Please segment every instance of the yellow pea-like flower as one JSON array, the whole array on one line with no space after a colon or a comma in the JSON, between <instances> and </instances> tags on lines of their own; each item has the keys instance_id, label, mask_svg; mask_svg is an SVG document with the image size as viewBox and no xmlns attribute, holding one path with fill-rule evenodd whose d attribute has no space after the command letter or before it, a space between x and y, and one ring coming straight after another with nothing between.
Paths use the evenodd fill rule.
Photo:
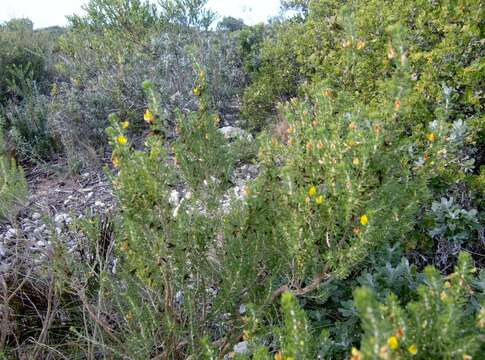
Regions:
<instances>
[{"instance_id":1,"label":"yellow pea-like flower","mask_svg":"<svg viewBox=\"0 0 485 360\"><path fill-rule=\"evenodd\" d=\"M393 350L397 350L399 346L399 341L397 337L395 336L391 336L388 340L388 346Z\"/></svg>"},{"instance_id":2,"label":"yellow pea-like flower","mask_svg":"<svg viewBox=\"0 0 485 360\"><path fill-rule=\"evenodd\" d=\"M362 354L357 348L353 347L351 351L351 360L361 360L363 359L363 355Z\"/></svg>"},{"instance_id":3,"label":"yellow pea-like flower","mask_svg":"<svg viewBox=\"0 0 485 360\"><path fill-rule=\"evenodd\" d=\"M318 205L322 205L324 203L324 199L323 195L321 195L317 197L316 200L316 204Z\"/></svg>"},{"instance_id":4,"label":"yellow pea-like flower","mask_svg":"<svg viewBox=\"0 0 485 360\"><path fill-rule=\"evenodd\" d=\"M126 316L126 320L130 321L133 320L134 317L132 312L130 310Z\"/></svg>"},{"instance_id":5,"label":"yellow pea-like flower","mask_svg":"<svg viewBox=\"0 0 485 360\"><path fill-rule=\"evenodd\" d=\"M151 124L155 121L155 117L153 113L148 109L147 109L144 114L144 120L149 123Z\"/></svg>"},{"instance_id":6,"label":"yellow pea-like flower","mask_svg":"<svg viewBox=\"0 0 485 360\"><path fill-rule=\"evenodd\" d=\"M410 354L415 355L417 354L417 348L415 344L413 344L409 346L408 349L407 349Z\"/></svg>"},{"instance_id":7,"label":"yellow pea-like flower","mask_svg":"<svg viewBox=\"0 0 485 360\"><path fill-rule=\"evenodd\" d=\"M357 43L356 47L359 51L360 50L364 49L366 44L365 43L364 41L360 40Z\"/></svg>"},{"instance_id":8,"label":"yellow pea-like flower","mask_svg":"<svg viewBox=\"0 0 485 360\"><path fill-rule=\"evenodd\" d=\"M368 224L369 220L368 216L364 214L364 216L363 214L360 218L360 223L365 226L366 225Z\"/></svg>"},{"instance_id":9,"label":"yellow pea-like flower","mask_svg":"<svg viewBox=\"0 0 485 360\"><path fill-rule=\"evenodd\" d=\"M115 168L119 168L119 167L121 164L121 162L119 158L115 155L113 155L112 158L112 163Z\"/></svg>"},{"instance_id":10,"label":"yellow pea-like flower","mask_svg":"<svg viewBox=\"0 0 485 360\"><path fill-rule=\"evenodd\" d=\"M316 195L317 191L317 190L316 186L312 185L309 190L308 193L309 196L311 197Z\"/></svg>"},{"instance_id":11,"label":"yellow pea-like flower","mask_svg":"<svg viewBox=\"0 0 485 360\"><path fill-rule=\"evenodd\" d=\"M128 140L124 135L119 135L116 139L117 143L121 145L123 145L127 144Z\"/></svg>"},{"instance_id":12,"label":"yellow pea-like flower","mask_svg":"<svg viewBox=\"0 0 485 360\"><path fill-rule=\"evenodd\" d=\"M275 360L284 360L284 358L281 352L277 352L274 357Z\"/></svg>"},{"instance_id":13,"label":"yellow pea-like flower","mask_svg":"<svg viewBox=\"0 0 485 360\"><path fill-rule=\"evenodd\" d=\"M389 44L388 47L388 53L387 55L390 60L395 58L397 55L395 49L393 48L391 44Z\"/></svg>"},{"instance_id":14,"label":"yellow pea-like flower","mask_svg":"<svg viewBox=\"0 0 485 360\"><path fill-rule=\"evenodd\" d=\"M123 129L127 129L129 126L129 122L127 121L125 121L121 123L121 125Z\"/></svg>"},{"instance_id":15,"label":"yellow pea-like flower","mask_svg":"<svg viewBox=\"0 0 485 360\"><path fill-rule=\"evenodd\" d=\"M433 142L437 140L437 138L436 134L432 133L428 133L426 136L426 139L427 137L428 141Z\"/></svg>"}]
</instances>

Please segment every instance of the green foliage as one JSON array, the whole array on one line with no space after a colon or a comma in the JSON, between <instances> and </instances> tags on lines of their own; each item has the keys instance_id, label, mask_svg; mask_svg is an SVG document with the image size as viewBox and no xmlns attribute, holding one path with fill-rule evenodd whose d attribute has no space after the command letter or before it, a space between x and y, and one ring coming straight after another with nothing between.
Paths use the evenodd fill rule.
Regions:
<instances>
[{"instance_id":1,"label":"green foliage","mask_svg":"<svg viewBox=\"0 0 485 360\"><path fill-rule=\"evenodd\" d=\"M41 38L33 29L33 25L31 21L27 19L14 19L0 26L0 102L3 106L9 99L24 95L19 90L18 85L19 79L21 82L27 73L32 80L38 82L45 80L46 75L44 54L45 52L45 44L41 42Z\"/></svg>"},{"instance_id":2,"label":"green foliage","mask_svg":"<svg viewBox=\"0 0 485 360\"><path fill-rule=\"evenodd\" d=\"M442 198L440 202L434 202L432 205L431 212L434 219L434 227L429 232L432 237L443 237L451 242L461 244L465 241L469 240L474 234L473 233L478 229L479 225L477 217L477 210L473 209L468 211L461 208L455 203L453 198L448 199Z\"/></svg>"},{"instance_id":3,"label":"green foliage","mask_svg":"<svg viewBox=\"0 0 485 360\"><path fill-rule=\"evenodd\" d=\"M282 355L284 358L303 359L311 358L312 348L311 340L312 338L311 334L304 311L300 307L294 295L290 293L284 293L281 299L285 328L284 329L280 341L282 345Z\"/></svg>"},{"instance_id":4,"label":"green foliage","mask_svg":"<svg viewBox=\"0 0 485 360\"><path fill-rule=\"evenodd\" d=\"M201 99L201 105L199 112L194 112L185 116L180 112L177 126L178 138L174 146L175 156L184 178L194 189L200 189L204 185L209 188L218 188L222 185L226 185L230 177L233 167L234 160L228 146L225 142L224 137L218 130L219 118L217 114L210 114L206 104L205 72L201 70L199 84L195 86L194 91Z\"/></svg>"},{"instance_id":5,"label":"green foliage","mask_svg":"<svg viewBox=\"0 0 485 360\"><path fill-rule=\"evenodd\" d=\"M60 151L60 142L55 136L54 132L48 122L49 112L49 101L47 96L41 94L35 83L29 83L30 79L28 77L22 85L23 100L18 103L11 102L7 104L3 110L3 125L7 132L7 138L12 147L15 148L19 160L26 162L39 162L47 160L55 153Z\"/></svg>"},{"instance_id":6,"label":"green foliage","mask_svg":"<svg viewBox=\"0 0 485 360\"><path fill-rule=\"evenodd\" d=\"M5 145L3 141L3 135L0 127L0 220L4 220L16 215L16 210L20 204L24 201L27 194L27 183L22 168L16 166L15 160L7 154Z\"/></svg>"},{"instance_id":7,"label":"green foliage","mask_svg":"<svg viewBox=\"0 0 485 360\"><path fill-rule=\"evenodd\" d=\"M194 63L198 63L207 69L208 102L219 110L223 110L239 92L244 82L244 76L239 58L236 39L232 34L202 30L212 17L210 13L204 11L206 1L163 1L159 9L149 2L135 1L93 0L88 3L86 15L72 17L68 33L60 40L60 47L64 56L64 61L59 62L57 68L66 80L59 88L53 102L52 124L55 130L61 134L63 143L73 164L79 160L88 166L93 153L102 153L108 142L103 130L107 127L106 117L114 110L125 120L131 122L133 134L140 135L145 128L142 114L145 107L145 94L139 85L150 74L149 80L160 95L159 99L164 115L171 124L176 121L177 109L197 110L199 105L192 92L198 73Z\"/></svg>"},{"instance_id":8,"label":"green foliage","mask_svg":"<svg viewBox=\"0 0 485 360\"><path fill-rule=\"evenodd\" d=\"M355 302L362 320L364 335L361 345L361 356L354 350L354 358L385 359L435 359L475 358L485 351L483 345L484 329L477 317L477 310L470 312L467 308L471 297L476 297L483 302L483 292L476 293L472 287L473 275L476 271L469 254L462 253L454 273L446 279L435 269L430 267L425 270L425 283L418 288L419 299L402 307L396 295L389 295L384 304L380 304L371 290L367 288L361 288L355 291Z\"/></svg>"},{"instance_id":9,"label":"green foliage","mask_svg":"<svg viewBox=\"0 0 485 360\"><path fill-rule=\"evenodd\" d=\"M109 221L103 218L86 220L77 228L90 248L73 255L57 248L52 262L59 289L69 289L78 310L69 313L77 320L81 309L85 316L72 326L71 336L78 336L78 346L88 345L86 358L170 359L195 358L278 359L337 359L478 358L484 351L484 274L476 275L471 256L479 258L483 240L483 174L476 169L483 140L482 22L479 1L462 0L433 3L418 1L283 1L283 8L299 12L294 18L275 20L272 24L240 28L226 19L226 27L237 27L235 31L208 31L212 18L204 0L162 1L159 7L140 0L90 0L84 16L74 16L60 44L63 57L57 67L61 81L53 86L50 100L38 93L24 91L34 76L32 65L12 66L9 86L19 98L4 108L4 123L19 150L24 141L33 144L24 154L40 157L51 126L60 137L71 162L85 160L84 152L101 153L108 142L112 149L112 169L106 167L117 199L118 210ZM279 122L274 131L262 131L254 143L242 138L228 144L218 128L221 115L232 107L247 80L242 111L251 130L263 130L274 117ZM257 163L260 174L246 185L241 198L230 198L235 165L250 160ZM432 266L420 273L423 263L438 265L445 274L462 248L479 249L470 254L461 254L454 273L446 277ZM8 162L2 172L19 177L22 172Z\"/></svg>"},{"instance_id":10,"label":"green foliage","mask_svg":"<svg viewBox=\"0 0 485 360\"><path fill-rule=\"evenodd\" d=\"M207 31L210 26L213 22L215 18L215 13L206 7L208 0L160 0L159 4L162 9L162 14L163 18L170 23L184 27L196 27Z\"/></svg>"},{"instance_id":11,"label":"green foliage","mask_svg":"<svg viewBox=\"0 0 485 360\"><path fill-rule=\"evenodd\" d=\"M248 122L260 127L267 124L267 119L278 102L297 95L306 81L327 80L329 86L354 93L358 92L361 99L367 103L376 102L387 92L381 80L388 77L393 68L394 58L397 54L398 47L404 44L409 65L413 75L413 95L406 100L414 110L409 116L420 113L425 121L430 121L436 107L444 105L444 97L441 89L444 84L455 92L455 99L450 104L451 119L480 118L480 90L483 86L481 46L480 41L482 33L481 4L477 1L446 1L437 5L429 3L402 1L386 2L378 0L372 1L358 1L351 4L338 1L327 0L304 2L288 2L293 6L308 8L308 14L302 22L296 18L275 26L275 35L266 38L262 52L262 66L256 70L253 85L246 90L244 112ZM385 35L388 28L397 24L403 26L406 31L405 43L391 45L389 37Z\"/></svg>"},{"instance_id":12,"label":"green foliage","mask_svg":"<svg viewBox=\"0 0 485 360\"><path fill-rule=\"evenodd\" d=\"M233 18L235 17L224 17L217 25L217 29L220 31L228 31L232 32L242 30L245 26L244 21L241 19Z\"/></svg>"}]
</instances>

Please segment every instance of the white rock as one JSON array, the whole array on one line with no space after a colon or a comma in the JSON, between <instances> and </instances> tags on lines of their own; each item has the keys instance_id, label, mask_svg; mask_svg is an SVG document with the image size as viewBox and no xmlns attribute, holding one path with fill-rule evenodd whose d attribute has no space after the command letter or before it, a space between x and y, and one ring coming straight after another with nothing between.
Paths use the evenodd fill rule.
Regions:
<instances>
[{"instance_id":1,"label":"white rock","mask_svg":"<svg viewBox=\"0 0 485 360\"><path fill-rule=\"evenodd\" d=\"M237 139L237 138L241 139L245 139L252 142L253 138L251 134L250 134L246 131L240 128L235 127L231 126L227 126L219 129L219 130L223 135L226 139Z\"/></svg>"},{"instance_id":2,"label":"white rock","mask_svg":"<svg viewBox=\"0 0 485 360\"><path fill-rule=\"evenodd\" d=\"M15 229L11 227L10 227L5 234L5 239L9 240L13 238L14 236L18 235L18 231Z\"/></svg>"},{"instance_id":3,"label":"white rock","mask_svg":"<svg viewBox=\"0 0 485 360\"><path fill-rule=\"evenodd\" d=\"M33 220L37 220L41 219L42 215L40 213L36 212L34 212L31 217L32 217Z\"/></svg>"},{"instance_id":4,"label":"white rock","mask_svg":"<svg viewBox=\"0 0 485 360\"><path fill-rule=\"evenodd\" d=\"M182 291L177 291L177 293L175 295L175 299L176 303L182 305L184 302L184 295Z\"/></svg>"},{"instance_id":5,"label":"white rock","mask_svg":"<svg viewBox=\"0 0 485 360\"><path fill-rule=\"evenodd\" d=\"M0 244L0 257L4 257L6 254L6 250L3 244Z\"/></svg>"},{"instance_id":6,"label":"white rock","mask_svg":"<svg viewBox=\"0 0 485 360\"><path fill-rule=\"evenodd\" d=\"M250 355L251 353L249 349L249 345L248 342L244 341L234 345L234 351L236 354L245 355Z\"/></svg>"},{"instance_id":7,"label":"white rock","mask_svg":"<svg viewBox=\"0 0 485 360\"><path fill-rule=\"evenodd\" d=\"M94 205L95 207L104 208L105 206L105 204L104 203L100 201L96 201Z\"/></svg>"},{"instance_id":8,"label":"white rock","mask_svg":"<svg viewBox=\"0 0 485 360\"><path fill-rule=\"evenodd\" d=\"M63 213L60 213L55 216L54 220L56 224L64 224L62 223L68 224L71 222L71 218L67 214Z\"/></svg>"},{"instance_id":9,"label":"white rock","mask_svg":"<svg viewBox=\"0 0 485 360\"><path fill-rule=\"evenodd\" d=\"M169 203L173 206L178 206L180 202L180 193L176 190L172 190L171 194L170 192Z\"/></svg>"},{"instance_id":10,"label":"white rock","mask_svg":"<svg viewBox=\"0 0 485 360\"><path fill-rule=\"evenodd\" d=\"M243 304L241 304L239 308L239 311L240 315L244 315L246 312L246 306Z\"/></svg>"}]
</instances>

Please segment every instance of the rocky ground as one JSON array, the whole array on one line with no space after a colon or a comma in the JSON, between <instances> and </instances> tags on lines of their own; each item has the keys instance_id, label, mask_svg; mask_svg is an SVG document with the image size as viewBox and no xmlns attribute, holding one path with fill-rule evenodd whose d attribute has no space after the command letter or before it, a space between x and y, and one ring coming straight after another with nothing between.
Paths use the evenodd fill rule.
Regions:
<instances>
[{"instance_id":1,"label":"rocky ground","mask_svg":"<svg viewBox=\"0 0 485 360\"><path fill-rule=\"evenodd\" d=\"M71 236L69 226L78 219L87 215L106 214L116 209L116 203L109 181L101 170L94 170L75 176L69 176L62 172L63 165L61 160L55 164L31 169L27 174L29 186L29 196L25 206L14 220L6 223L0 223L0 272L8 270L9 263L8 258L14 253L20 238L29 249L29 253L41 253L48 249L55 234L64 239L70 239L75 242L76 237ZM234 198L242 199L245 195L246 183L258 175L260 169L257 165L245 163L239 163L236 167L231 180L234 185L224 196L221 200L222 209L228 209ZM221 123L220 131L229 142L239 138L244 138L252 141L252 135L238 127L235 115L226 115ZM180 205L190 194L189 190L183 187L182 189L174 190L170 200L174 206ZM73 248L77 245L72 243Z\"/></svg>"},{"instance_id":2,"label":"rocky ground","mask_svg":"<svg viewBox=\"0 0 485 360\"><path fill-rule=\"evenodd\" d=\"M27 172L29 191L28 199L15 219L0 224L0 277L4 274L12 273L13 268L21 269L26 268L36 269L36 264L43 264L54 247L57 239L67 243L71 252L82 245L82 239L72 226L77 220L94 215L105 215L116 211L117 203L110 182L101 170L91 170L75 176L66 174L63 170L67 168L61 159L50 164L32 169ZM233 186L221 198L221 207L223 211L228 210L235 199L245 199L247 182L257 177L259 173L259 166L248 162L241 161L236 164L231 180ZM220 130L229 143L239 138L250 142L254 140L251 134L241 129L234 114L222 118ZM190 190L182 184L171 195L170 201L175 208L174 217L184 200L190 197ZM248 342L242 341L234 346L233 351L224 358L230 360L237 354L248 354ZM244 314L246 310L243 306L239 313ZM207 290L217 292L213 288ZM25 265L19 267L20 262ZM184 294L177 294L180 298Z\"/></svg>"},{"instance_id":3,"label":"rocky ground","mask_svg":"<svg viewBox=\"0 0 485 360\"><path fill-rule=\"evenodd\" d=\"M2 259L1 265L3 269L9 262L5 260L17 246L16 242L20 239L34 252L41 252L49 246L54 234L60 235L68 230L68 226L76 219L82 217L86 214L95 214L104 213L114 208L115 203L109 182L101 171L86 172L79 176L68 176L50 168L43 167L32 170L27 174L29 185L29 195L26 203L16 218L6 223L0 223L0 255Z\"/></svg>"}]
</instances>

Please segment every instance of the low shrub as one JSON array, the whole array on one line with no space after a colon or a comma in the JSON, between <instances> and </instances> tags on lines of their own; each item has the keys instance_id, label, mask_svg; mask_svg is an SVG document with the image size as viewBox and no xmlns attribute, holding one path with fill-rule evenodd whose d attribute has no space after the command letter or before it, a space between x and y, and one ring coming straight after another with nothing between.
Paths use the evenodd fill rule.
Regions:
<instances>
[{"instance_id":1,"label":"low shrub","mask_svg":"<svg viewBox=\"0 0 485 360\"><path fill-rule=\"evenodd\" d=\"M27 194L27 183L22 168L17 166L14 159L7 153L5 145L3 141L3 135L0 127L0 221L4 220L8 220L13 216L15 216L19 205L24 201Z\"/></svg>"}]
</instances>

